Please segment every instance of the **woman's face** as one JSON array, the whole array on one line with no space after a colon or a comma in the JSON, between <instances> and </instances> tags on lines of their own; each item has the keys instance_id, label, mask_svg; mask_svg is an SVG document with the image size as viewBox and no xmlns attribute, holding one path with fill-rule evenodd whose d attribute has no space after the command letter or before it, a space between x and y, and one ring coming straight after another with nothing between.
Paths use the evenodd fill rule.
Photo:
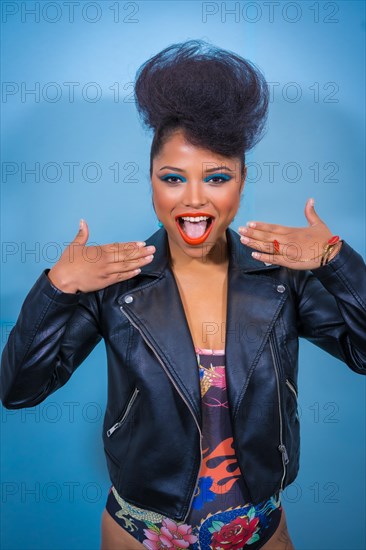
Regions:
<instances>
[{"instance_id":1,"label":"woman's face","mask_svg":"<svg viewBox=\"0 0 366 550\"><path fill-rule=\"evenodd\" d=\"M170 249L173 255L183 252L194 259L207 254L215 244L226 244L225 231L235 216L240 204L240 196L244 185L246 170L243 179L241 175L241 165L239 160L221 156L202 148L196 147L186 142L183 133L179 130L173 134L153 161L152 180L153 201L157 217L163 223L168 234ZM187 220L183 222L181 216L196 217L197 213L210 218L206 221L202 220L197 222Z\"/></svg>"}]
</instances>

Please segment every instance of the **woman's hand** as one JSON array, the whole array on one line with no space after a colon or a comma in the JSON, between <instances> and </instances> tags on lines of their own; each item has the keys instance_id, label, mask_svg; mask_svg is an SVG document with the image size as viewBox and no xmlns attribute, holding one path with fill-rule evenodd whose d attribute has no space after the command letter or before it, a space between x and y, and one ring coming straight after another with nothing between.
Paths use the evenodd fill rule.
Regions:
<instances>
[{"instance_id":1,"label":"woman's hand","mask_svg":"<svg viewBox=\"0 0 366 550\"><path fill-rule=\"evenodd\" d=\"M257 222L248 222L247 227L239 227L239 232L241 236L241 242L252 248L261 252L253 252L252 256L260 261L283 266L299 270L314 269L319 267L324 247L329 239L333 236L331 231L315 212L313 199L308 199L305 206L305 215L309 225L305 227L288 227L280 225ZM342 246L342 242L340 240L333 248L327 262L334 258ZM279 245L276 253L275 250L274 240L278 240Z\"/></svg>"},{"instance_id":2,"label":"woman's hand","mask_svg":"<svg viewBox=\"0 0 366 550\"><path fill-rule=\"evenodd\" d=\"M92 246L86 246L89 236L88 226L84 220L80 225L80 229L76 237L64 251L58 261L47 274L53 285L65 293L88 292L102 289L112 284L129 279L137 275L140 267L149 263L153 258L154 246L145 247L145 243L139 241Z\"/></svg>"}]
</instances>

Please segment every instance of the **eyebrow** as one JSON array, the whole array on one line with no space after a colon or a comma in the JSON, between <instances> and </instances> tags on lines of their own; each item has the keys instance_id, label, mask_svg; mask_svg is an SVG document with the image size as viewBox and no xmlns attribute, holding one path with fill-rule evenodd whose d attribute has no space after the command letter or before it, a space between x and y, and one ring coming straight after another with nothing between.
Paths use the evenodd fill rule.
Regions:
<instances>
[{"instance_id":1,"label":"eyebrow","mask_svg":"<svg viewBox=\"0 0 366 550\"><path fill-rule=\"evenodd\" d=\"M216 172L222 170L227 170L231 172L233 171L228 167L224 165L218 168L216 167L204 170L208 173L212 172ZM186 170L177 167L169 166L164 166L159 169L159 170L168 169L176 171L186 172Z\"/></svg>"}]
</instances>

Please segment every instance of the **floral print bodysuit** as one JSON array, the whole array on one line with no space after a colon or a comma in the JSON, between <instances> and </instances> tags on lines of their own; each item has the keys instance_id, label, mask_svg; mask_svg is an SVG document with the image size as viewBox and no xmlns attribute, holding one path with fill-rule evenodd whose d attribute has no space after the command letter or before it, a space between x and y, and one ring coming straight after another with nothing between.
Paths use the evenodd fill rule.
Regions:
<instances>
[{"instance_id":1,"label":"floral print bodysuit","mask_svg":"<svg viewBox=\"0 0 366 550\"><path fill-rule=\"evenodd\" d=\"M194 550L237 550L244 549L258 550L272 536L280 521L282 509L279 494L274 495L267 500L256 505L244 502L242 476L236 459L226 389L225 362L225 350L196 348L197 363L199 367L203 417L202 422L203 437L201 470L190 513L184 522L175 521L160 514L136 507L121 498L114 486L110 487L106 507L111 516L126 530L144 546L150 550L180 549L187 548Z\"/></svg>"}]
</instances>

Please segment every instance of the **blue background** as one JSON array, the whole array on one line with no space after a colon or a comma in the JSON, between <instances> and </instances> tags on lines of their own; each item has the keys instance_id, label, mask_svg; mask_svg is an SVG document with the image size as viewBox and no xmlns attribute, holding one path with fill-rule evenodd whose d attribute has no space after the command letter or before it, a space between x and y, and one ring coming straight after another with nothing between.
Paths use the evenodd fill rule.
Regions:
<instances>
[{"instance_id":1,"label":"blue background","mask_svg":"<svg viewBox=\"0 0 366 550\"><path fill-rule=\"evenodd\" d=\"M364 2L278 2L272 15L266 2L103 2L79 2L73 17L63 2L2 2L2 128L4 137L2 145L2 346L16 320L24 298L44 268L54 265L65 245L75 237L81 216L89 222L90 244L147 239L157 228L149 187L149 148L152 136L143 131L134 108L132 83L137 69L146 59L172 43L198 37L250 59L262 69L274 92L271 100L267 134L246 159L251 164L241 207L231 228L236 229L250 219L300 226L307 224L303 212L307 197L314 196L317 212L331 228L364 256L365 252L364 76L365 15ZM64 387L35 408L12 411L1 408L2 453L1 474L2 500L1 547L5 550L98 549L100 545L100 521L110 483L104 458L101 433L107 387L105 350L102 341ZM299 392L302 452L300 476L282 495L290 532L297 550L353 550L365 548L365 379L308 342L301 342ZM39 163L39 176L25 172ZM70 99L68 82L78 83ZM277 162L272 179L268 163ZM73 179L67 167L76 162ZM39 86L39 95L24 93ZM36 8L35 16L25 12Z\"/></svg>"}]
</instances>

